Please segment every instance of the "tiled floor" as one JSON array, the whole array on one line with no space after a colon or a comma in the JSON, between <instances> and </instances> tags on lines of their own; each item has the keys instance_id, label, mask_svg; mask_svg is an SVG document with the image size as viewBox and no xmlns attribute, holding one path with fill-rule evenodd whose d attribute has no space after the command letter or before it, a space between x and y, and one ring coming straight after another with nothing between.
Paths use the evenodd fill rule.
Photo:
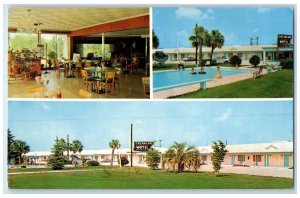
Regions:
<instances>
[{"instance_id":1,"label":"tiled floor","mask_svg":"<svg viewBox=\"0 0 300 198\"><path fill-rule=\"evenodd\" d=\"M131 98L143 98L144 96L143 86L142 81L142 77L146 75L142 69L138 73L126 74L121 74L120 83L120 87L116 86L115 93L114 95L109 93L107 94L97 94L91 91L91 87L88 91L92 93L92 98L122 98L126 99ZM60 85L62 94L62 98L79 98L79 89L86 89L86 86L83 86L83 80L80 78L65 78L62 72L59 77L55 71L50 71L49 78L48 90L47 92L56 96L57 88ZM45 98L41 95L37 94L27 94L25 89L29 88L40 87L34 80L29 80L25 81L21 80L9 80L8 87L8 98Z\"/></svg>"}]
</instances>

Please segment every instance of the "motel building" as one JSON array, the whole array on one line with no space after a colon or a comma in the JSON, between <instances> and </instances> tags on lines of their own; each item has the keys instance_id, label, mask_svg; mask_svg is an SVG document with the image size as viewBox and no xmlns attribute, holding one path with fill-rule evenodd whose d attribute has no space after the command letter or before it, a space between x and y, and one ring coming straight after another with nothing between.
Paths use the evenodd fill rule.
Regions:
<instances>
[{"instance_id":1,"label":"motel building","mask_svg":"<svg viewBox=\"0 0 300 198\"><path fill-rule=\"evenodd\" d=\"M231 145L226 145L227 153L224 160L223 165L241 166L252 166L275 167L284 167L289 168L293 167L293 142L287 141L280 141L276 142L266 143L253 144ZM111 159L111 149L105 149L101 150L84 150L80 153L75 154L80 157L83 157L88 160L93 160L97 161L102 165L110 165ZM51 152L48 151L44 152L30 152L26 154L29 160L34 162L34 165L47 165L47 160L50 158ZM212 166L211 156L212 150L211 146L202 146L196 147L199 151L201 156L202 163L208 166ZM146 160L146 152L141 152L133 151L132 161L134 166L143 167L147 167ZM127 158L129 162L126 166L130 166L130 149L120 149L115 151L113 159L113 164L117 166L118 164L118 158L119 154ZM166 152L168 148L153 147L157 150L162 154ZM70 156L73 154L70 152Z\"/></svg>"},{"instance_id":2,"label":"motel building","mask_svg":"<svg viewBox=\"0 0 300 198\"><path fill-rule=\"evenodd\" d=\"M259 56L261 61L266 64L273 64L280 61L282 59L293 58L293 46L289 45L290 46L279 47L276 45L249 45L247 46L224 46L221 48L216 48L213 53L213 59L217 59L220 58L225 59L229 59L235 55L239 56L242 60L242 65L251 65L248 60L254 55ZM182 61L189 58L195 58L196 56L195 48L167 48L163 49L153 49L153 55L157 51L162 51L169 56L165 63L176 63L180 60ZM209 59L211 52L211 48L203 47L202 50L202 59ZM196 61L191 61L188 63L193 63Z\"/></svg>"}]
</instances>

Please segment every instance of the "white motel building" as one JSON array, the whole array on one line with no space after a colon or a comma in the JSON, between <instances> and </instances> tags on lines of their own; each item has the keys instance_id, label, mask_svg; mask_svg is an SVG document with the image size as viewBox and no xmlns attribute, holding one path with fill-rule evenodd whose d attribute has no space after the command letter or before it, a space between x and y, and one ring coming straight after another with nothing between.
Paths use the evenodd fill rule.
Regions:
<instances>
[{"instance_id":1,"label":"white motel building","mask_svg":"<svg viewBox=\"0 0 300 198\"><path fill-rule=\"evenodd\" d=\"M225 145L228 152L225 157L223 164L226 165L240 165L253 166L276 167L284 167L289 168L293 167L294 160L293 149L293 142L287 141L280 141L276 142L253 144L229 145ZM111 159L111 149L103 149L101 150L83 150L81 153L77 153L78 156L83 157L88 160L94 160L98 161L102 165L110 165ZM51 154L50 150L45 152L30 152L25 155L36 164L34 165L47 165L47 161ZM211 146L202 146L198 147L195 147L199 150L203 164L211 165L211 156L212 150ZM146 152L139 152L133 151L133 166L146 166ZM130 166L130 149L121 149L119 150L115 150L113 161L114 165L118 165L118 159L119 151L121 156L125 156L129 161ZM156 149L162 154L166 152L167 148L153 147ZM70 155L72 154L70 151Z\"/></svg>"},{"instance_id":2,"label":"white motel building","mask_svg":"<svg viewBox=\"0 0 300 198\"><path fill-rule=\"evenodd\" d=\"M277 45L250 45L246 46L224 46L221 48L217 48L214 50L213 57L215 59L220 57L225 58L231 59L230 58L235 55L239 56L242 60L242 65L250 65L249 60L253 55L259 56L262 61L266 63L278 62L280 59L293 58L293 46L283 47L277 47ZM169 56L165 63L173 63L179 60L183 60L190 57L195 58L196 56L195 48L166 48L162 49L153 49L153 55L157 51L162 51ZM210 59L211 49L212 48L204 47L202 49L202 59Z\"/></svg>"}]
</instances>

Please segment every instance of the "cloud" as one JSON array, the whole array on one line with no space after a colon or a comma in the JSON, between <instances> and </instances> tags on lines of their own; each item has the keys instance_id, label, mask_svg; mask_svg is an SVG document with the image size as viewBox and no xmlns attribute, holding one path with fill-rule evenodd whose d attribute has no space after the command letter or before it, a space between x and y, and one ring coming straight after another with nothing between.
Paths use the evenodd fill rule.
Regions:
<instances>
[{"instance_id":1,"label":"cloud","mask_svg":"<svg viewBox=\"0 0 300 198\"><path fill-rule=\"evenodd\" d=\"M258 9L257 7L257 12L259 13L263 13L267 12L271 10L270 8L259 7Z\"/></svg>"},{"instance_id":2,"label":"cloud","mask_svg":"<svg viewBox=\"0 0 300 198\"><path fill-rule=\"evenodd\" d=\"M255 28L254 30L253 28L253 32L258 32L259 30L259 28Z\"/></svg>"},{"instance_id":3,"label":"cloud","mask_svg":"<svg viewBox=\"0 0 300 198\"><path fill-rule=\"evenodd\" d=\"M215 120L220 121L224 121L228 119L233 112L231 108L229 108Z\"/></svg>"},{"instance_id":4,"label":"cloud","mask_svg":"<svg viewBox=\"0 0 300 198\"><path fill-rule=\"evenodd\" d=\"M195 19L202 20L211 18L212 19L214 18L214 14L213 10L209 9L204 12L199 9L190 7L181 7L176 10L176 17L178 18Z\"/></svg>"},{"instance_id":5,"label":"cloud","mask_svg":"<svg viewBox=\"0 0 300 198\"><path fill-rule=\"evenodd\" d=\"M40 103L40 106L46 111L48 111L52 108L50 106L44 103Z\"/></svg>"}]
</instances>

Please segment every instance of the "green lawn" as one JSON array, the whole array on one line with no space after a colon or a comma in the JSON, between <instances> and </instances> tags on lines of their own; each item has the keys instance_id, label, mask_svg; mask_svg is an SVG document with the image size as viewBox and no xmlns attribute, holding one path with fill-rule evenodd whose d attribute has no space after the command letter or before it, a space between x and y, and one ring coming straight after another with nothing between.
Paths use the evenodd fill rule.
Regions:
<instances>
[{"instance_id":1,"label":"green lawn","mask_svg":"<svg viewBox=\"0 0 300 198\"><path fill-rule=\"evenodd\" d=\"M157 71L170 70L176 70L177 68L177 64L164 64L161 66L160 66L157 64L153 64L153 71ZM185 68L188 68L195 67L195 64L191 63L183 63Z\"/></svg>"},{"instance_id":2,"label":"green lawn","mask_svg":"<svg viewBox=\"0 0 300 198\"><path fill-rule=\"evenodd\" d=\"M189 172L183 173L172 173L159 170L152 171L147 168L135 168L125 167L121 168L115 167L97 167L97 169L92 169L88 172L51 173L39 174L34 174L14 175L8 176L9 187L16 189L293 189L293 179L266 177L230 174L222 174L216 178L213 173L193 173Z\"/></svg>"},{"instance_id":3,"label":"green lawn","mask_svg":"<svg viewBox=\"0 0 300 198\"><path fill-rule=\"evenodd\" d=\"M263 78L253 79L249 79L230 84L216 87L209 89L204 90L206 91L198 91L180 96L175 98L293 98L294 80L294 70L285 69L280 71L268 74L263 76Z\"/></svg>"}]
</instances>

